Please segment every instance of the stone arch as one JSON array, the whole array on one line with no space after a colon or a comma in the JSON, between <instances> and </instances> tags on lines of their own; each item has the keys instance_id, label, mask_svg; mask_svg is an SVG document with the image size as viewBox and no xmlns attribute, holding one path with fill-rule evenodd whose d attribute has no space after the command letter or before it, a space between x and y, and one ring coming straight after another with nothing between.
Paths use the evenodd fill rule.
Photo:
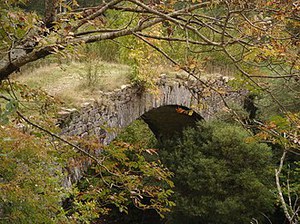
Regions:
<instances>
[{"instance_id":1,"label":"stone arch","mask_svg":"<svg viewBox=\"0 0 300 224\"><path fill-rule=\"evenodd\" d=\"M62 116L60 124L63 130L61 134L68 135L76 135L82 137L89 135L97 136L101 142L105 145L109 144L117 135L120 130L126 127L139 118L143 118L158 138L160 134L164 132L155 129L164 129L163 127L159 127L158 123L166 122L164 126L174 122L178 123L178 119L182 120L172 128L181 131L185 126L194 125L197 120L201 119L208 120L214 117L216 113L225 108L224 101L234 101L240 104L242 103L245 92L233 91L226 85L227 79L220 77L207 83L216 89L222 89L223 94L213 92L207 93L208 89L207 84L203 86L201 81L193 81L181 79L168 79L162 76L157 82L157 86L156 93L150 90L141 91L138 87L130 85L125 85L115 91L107 93L100 92L98 99L94 102L85 104L80 110L72 111ZM80 179L85 168L91 164L91 160L85 164L79 167L74 167L64 184L65 186L69 186ZM165 110L166 114L165 119L159 119L156 121L155 117L164 111L159 110ZM180 108L187 111L192 110L194 114L182 113L177 113L176 108ZM174 117L167 122L168 115Z\"/></svg>"},{"instance_id":2,"label":"stone arch","mask_svg":"<svg viewBox=\"0 0 300 224\"><path fill-rule=\"evenodd\" d=\"M193 110L194 114L190 119L188 115L176 114L174 109L174 114L172 116L180 116L184 121L193 123L196 118L207 120L213 117L219 111L225 107L224 100L241 101L243 94L230 90L226 83L227 79L220 77L211 81L210 85L215 88L223 88L224 96L214 92L210 92L209 95L207 86L203 86L201 81L193 81L181 79L168 79L162 76L157 82L157 86L155 90L146 90L142 91L138 87L130 85L125 85L118 89L112 92L106 93L101 92L95 102L87 104L79 111L74 112L70 114L68 119L64 118L62 120L69 120L68 124L64 124L63 134L72 135L77 135L83 137L87 135L93 135L98 136L105 145L110 143L117 135L120 130L126 127L134 121L141 117L149 121L149 113L158 110L160 108L180 107L187 110ZM152 129L155 129L155 125L152 125ZM156 133L157 137L160 134Z\"/></svg>"}]
</instances>

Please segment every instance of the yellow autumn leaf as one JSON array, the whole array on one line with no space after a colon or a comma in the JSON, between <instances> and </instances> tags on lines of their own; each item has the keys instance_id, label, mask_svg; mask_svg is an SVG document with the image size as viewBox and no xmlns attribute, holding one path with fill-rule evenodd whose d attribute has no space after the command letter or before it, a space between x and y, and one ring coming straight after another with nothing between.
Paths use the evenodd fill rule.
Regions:
<instances>
[{"instance_id":1,"label":"yellow autumn leaf","mask_svg":"<svg viewBox=\"0 0 300 224\"><path fill-rule=\"evenodd\" d=\"M193 110L189 110L188 113L189 116L192 116L193 114Z\"/></svg>"}]
</instances>

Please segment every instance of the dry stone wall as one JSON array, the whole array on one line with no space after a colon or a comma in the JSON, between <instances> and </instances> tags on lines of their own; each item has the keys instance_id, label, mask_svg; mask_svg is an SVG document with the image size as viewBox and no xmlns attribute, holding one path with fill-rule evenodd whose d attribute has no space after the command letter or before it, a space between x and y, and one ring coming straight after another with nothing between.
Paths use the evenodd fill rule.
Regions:
<instances>
[{"instance_id":1,"label":"dry stone wall","mask_svg":"<svg viewBox=\"0 0 300 224\"><path fill-rule=\"evenodd\" d=\"M129 85L125 85L120 88L108 93L100 93L95 102L86 104L78 111L73 111L63 118L64 122L63 134L70 135L75 135L83 137L89 135L95 135L102 139L102 143L107 144L113 140L121 129L127 126L147 112L155 108L168 105L173 105L184 106L192 109L206 120L212 118L216 113L224 108L223 98L227 101L241 101L241 92L231 91L227 84L229 78L220 76L216 79L210 81L210 86L223 92L222 98L218 93L212 91L197 80L185 80L181 78L168 79L164 74L157 81L157 89L153 90L142 90L135 86Z\"/></svg>"}]
</instances>

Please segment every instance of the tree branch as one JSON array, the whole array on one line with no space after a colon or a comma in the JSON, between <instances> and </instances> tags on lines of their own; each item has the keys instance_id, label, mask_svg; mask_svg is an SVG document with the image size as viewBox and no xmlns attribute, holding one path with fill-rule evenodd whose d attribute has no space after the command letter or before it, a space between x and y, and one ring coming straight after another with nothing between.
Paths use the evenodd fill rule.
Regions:
<instances>
[{"instance_id":1,"label":"tree branch","mask_svg":"<svg viewBox=\"0 0 300 224\"><path fill-rule=\"evenodd\" d=\"M280 161L279 168L277 169L275 169L275 176L276 184L278 192L279 198L280 199L283 210L286 217L289 221L291 224L295 224L295 222L293 222L293 219L290 214L287 206L283 195L282 190L280 183L280 174L283 167L284 160L286 156L286 150L284 150Z\"/></svg>"},{"instance_id":2,"label":"tree branch","mask_svg":"<svg viewBox=\"0 0 300 224\"><path fill-rule=\"evenodd\" d=\"M122 30L117 30L114 32L109 32L93 35L85 35L72 38L68 38L71 36L64 37L59 41L55 44L36 49L17 58L17 59L7 62L0 66L0 81L8 78L10 74L17 71L24 65L37 60L45 57L48 55L52 54L57 50L63 50L66 46L74 44L89 43L110 39L114 39L123 36L130 35L134 32L141 31L154 25L166 20L166 17L171 19L184 12L190 12L209 3L200 3L202 4L197 4L165 15L154 10L156 12L160 15L164 15L159 17L143 23L139 24L133 28L129 28ZM107 4L99 10L94 14L87 18L91 19L99 15L105 11L111 6L122 1L120 0L114 0ZM83 20L72 29L78 28L84 24ZM146 6L148 10L150 8ZM152 13L152 9L150 12Z\"/></svg>"},{"instance_id":3,"label":"tree branch","mask_svg":"<svg viewBox=\"0 0 300 224\"><path fill-rule=\"evenodd\" d=\"M77 25L72 28L71 31L74 32L88 21L91 20L92 20L103 14L103 13L111 7L121 2L123 0L114 0L110 1L110 2L106 4L97 11L94 13L88 16L87 17L80 20Z\"/></svg>"},{"instance_id":4,"label":"tree branch","mask_svg":"<svg viewBox=\"0 0 300 224\"><path fill-rule=\"evenodd\" d=\"M188 41L186 39L171 37L167 37L157 36L146 34L139 32L137 34L144 37L154 39L166 41L179 42L184 42ZM201 42L192 40L188 40L189 42L189 43L197 45L210 45L206 42Z\"/></svg>"}]
</instances>

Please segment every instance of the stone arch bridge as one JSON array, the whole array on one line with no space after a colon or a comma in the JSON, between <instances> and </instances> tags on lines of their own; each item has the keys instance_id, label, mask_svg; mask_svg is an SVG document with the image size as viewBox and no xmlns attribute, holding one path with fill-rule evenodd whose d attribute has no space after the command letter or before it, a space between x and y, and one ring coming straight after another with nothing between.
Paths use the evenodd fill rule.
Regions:
<instances>
[{"instance_id":1,"label":"stone arch bridge","mask_svg":"<svg viewBox=\"0 0 300 224\"><path fill-rule=\"evenodd\" d=\"M141 118L146 122L158 139L170 136L188 126L194 125L199 119L209 120L225 108L224 101L231 102L241 103L244 93L232 90L228 85L228 77L217 76L210 80L205 80L208 85L219 90L222 94L212 91L199 80L192 80L180 77L174 78L168 78L163 74L156 82L156 88L151 90L146 90L136 86L128 85L124 85L120 88L112 92L99 94L98 98L95 102L87 104L79 111L73 111L62 117L62 124L63 134L70 135L75 135L83 137L89 135L94 135L98 137L104 145L109 144L117 135L119 131L129 125L134 121Z\"/></svg>"}]
</instances>

